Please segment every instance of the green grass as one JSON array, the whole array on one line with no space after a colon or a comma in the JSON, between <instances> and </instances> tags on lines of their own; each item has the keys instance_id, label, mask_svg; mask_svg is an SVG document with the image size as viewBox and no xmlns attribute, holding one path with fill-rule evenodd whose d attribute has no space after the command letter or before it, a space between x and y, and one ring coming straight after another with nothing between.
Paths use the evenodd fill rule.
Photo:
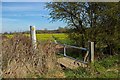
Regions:
<instances>
[{"instance_id":1,"label":"green grass","mask_svg":"<svg viewBox=\"0 0 120 80\"><path fill-rule=\"evenodd\" d=\"M53 36L59 40L65 40L67 37L67 35L63 33L59 33L61 34L36 34L37 38L37 40L46 40L52 37Z\"/></svg>"},{"instance_id":2,"label":"green grass","mask_svg":"<svg viewBox=\"0 0 120 80\"><path fill-rule=\"evenodd\" d=\"M11 34L6 34L8 35L4 35L7 36L8 38L12 38L14 36Z\"/></svg>"},{"instance_id":3,"label":"green grass","mask_svg":"<svg viewBox=\"0 0 120 80\"><path fill-rule=\"evenodd\" d=\"M52 33L54 34L50 33L51 34L47 33L43 33L41 34L36 34L37 40L38 41L45 41L52 38L52 36L54 36L58 42L62 43L63 44L67 44L71 45L74 44L72 40L69 39L67 34L63 33ZM4 35L7 36L8 38L12 38L14 36L11 34L6 34L8 35ZM30 36L30 34L25 34L26 36Z\"/></svg>"},{"instance_id":4,"label":"green grass","mask_svg":"<svg viewBox=\"0 0 120 80\"><path fill-rule=\"evenodd\" d=\"M53 35L56 39L60 40L64 40L68 38L66 34L62 33L54 33L52 34L45 33L41 34L36 34L37 40L39 41L40 40L45 41L43 40L47 40L50 39ZM4 35L7 36L8 38L12 38L14 36L11 34L6 34L8 35ZM30 36L30 34L25 34L26 36Z\"/></svg>"},{"instance_id":5,"label":"green grass","mask_svg":"<svg viewBox=\"0 0 120 80\"><path fill-rule=\"evenodd\" d=\"M68 78L120 78L119 75L118 71L119 71L120 68L118 66L118 55L113 55L115 56L109 56L106 58L100 61L95 61L95 63L90 65L92 66L89 68L79 68L76 70L65 70L64 73L65 71L65 76Z\"/></svg>"}]
</instances>

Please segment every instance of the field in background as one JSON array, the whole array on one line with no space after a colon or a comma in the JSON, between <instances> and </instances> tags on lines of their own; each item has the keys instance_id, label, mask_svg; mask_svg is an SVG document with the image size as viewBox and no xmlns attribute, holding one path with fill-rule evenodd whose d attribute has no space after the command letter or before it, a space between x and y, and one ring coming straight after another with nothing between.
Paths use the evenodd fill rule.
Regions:
<instances>
[{"instance_id":1,"label":"field in background","mask_svg":"<svg viewBox=\"0 0 120 80\"><path fill-rule=\"evenodd\" d=\"M37 35L37 40L43 40L43 41L48 39L52 37L53 35L56 39L61 40L65 40L67 37L67 35L63 33L60 33L56 34L37 34L36 37Z\"/></svg>"},{"instance_id":2,"label":"field in background","mask_svg":"<svg viewBox=\"0 0 120 80\"><path fill-rule=\"evenodd\" d=\"M37 40L38 41L45 41L52 38L53 35L55 39L59 42L63 44L67 44L72 45L73 43L73 41L69 39L67 34L63 33L44 33L40 34L36 34ZM5 36L9 37L7 38L12 38L13 36L13 34L5 34ZM30 36L30 34L25 34L26 36Z\"/></svg>"},{"instance_id":3,"label":"field in background","mask_svg":"<svg viewBox=\"0 0 120 80\"><path fill-rule=\"evenodd\" d=\"M67 78L119 78L119 73L118 75L120 68L118 66L119 61L118 58L119 57L116 53L116 55L105 58L103 58L103 59L99 61L95 61L93 65L92 65L88 68L81 68L81 67L76 70L64 69L66 70L61 71L63 74L61 74L63 78L64 75L66 79ZM3 43L6 44L4 49L4 46L3 49L5 53L2 54L5 54L6 57L8 53L11 57L11 53L12 54L14 53L15 55L19 54L21 55L21 59L22 59L25 57L23 56L28 57L33 56L28 54L28 56L24 55L27 53L22 53L26 51L26 49L26 48L23 47L27 47L28 46L22 45L22 48L21 45L22 42L18 44L19 48L18 46L15 53L14 48L15 46L16 48L16 46L9 43L5 43L7 42ZM73 42L67 37L67 35L62 33L58 34L47 34L43 33L45 34L37 34L37 38L38 42L40 40L44 41L49 39L53 36L59 41L64 42L62 43L68 42L66 43L72 44L69 42ZM54 77L53 73L56 75L56 73L58 73L57 76L58 78L59 74L58 72L53 72L55 71L57 71L56 68L55 70L51 70L47 73L49 78L50 76ZM46 57L44 62L49 62L44 64L47 64L51 62L54 57L51 54L51 56L48 60L47 58L49 57ZM21 69L17 68L16 72L18 73L16 74L21 74L22 77L22 74L17 71L18 70L23 70L25 71L23 68L25 67L21 67L19 68ZM6 36L10 38L11 38L14 36L12 35L7 34ZM42 67L45 72L46 72L47 67ZM18 65L14 62L12 62L10 66L12 66L13 64L16 65ZM36 56L35 58L40 58L40 57L42 53L41 52L40 56ZM25 61L28 62L35 60L31 58L30 58L30 61ZM39 66L37 68L39 71L41 67ZM45 47L45 52L48 48L49 47ZM25 39L25 40L27 43L29 39ZM25 34L25 35L30 36L29 34ZM53 50L56 50L54 49L55 47L53 46ZM5 57L4 59L10 59ZM32 66L34 62L31 62ZM24 71L19 71L19 72L23 72ZM41 78L41 76L36 76L39 77ZM35 59L36 61L37 63L37 59ZM9 71L9 67L8 69L7 71ZM30 75L28 74L30 77L31 75L30 73ZM9 72L7 72L8 75ZM5 47L8 46L10 47ZM19 49L20 46L20 51ZM32 71L31 67L30 68ZM14 68L13 70L15 71ZM7 50L7 54L6 52ZM26 57L25 59L27 59ZM21 65L20 63L19 65ZM58 69L59 73L60 71L59 71ZM27 48L28 49L30 48ZM28 50L27 51L30 51ZM52 62L51 63L52 65ZM36 68L35 69L36 71ZM27 72L27 69L26 71Z\"/></svg>"},{"instance_id":4,"label":"field in background","mask_svg":"<svg viewBox=\"0 0 120 80\"><path fill-rule=\"evenodd\" d=\"M45 33L43 34L36 34L37 40L43 40L41 41L47 40L53 36L57 39L60 40L65 40L69 37L65 34L63 33L55 33L51 34ZM12 34L7 34L6 36L10 38L14 37L13 36ZM30 34L26 34L24 35L30 36Z\"/></svg>"}]
</instances>

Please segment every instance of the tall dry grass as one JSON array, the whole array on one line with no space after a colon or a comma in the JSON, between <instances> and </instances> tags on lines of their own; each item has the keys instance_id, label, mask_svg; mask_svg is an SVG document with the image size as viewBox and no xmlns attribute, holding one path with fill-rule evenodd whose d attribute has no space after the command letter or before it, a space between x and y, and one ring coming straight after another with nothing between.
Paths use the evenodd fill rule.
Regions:
<instances>
[{"instance_id":1,"label":"tall dry grass","mask_svg":"<svg viewBox=\"0 0 120 80\"><path fill-rule=\"evenodd\" d=\"M32 48L30 38L22 34L17 34L13 36L14 37L10 39L8 38L2 40L2 53L3 61L2 65L3 77L6 78L32 78L45 77L49 78L50 77L64 77L64 74L61 74L61 70L57 62L55 45L49 40L46 42L45 43L37 42L37 49L33 49L33 46Z\"/></svg>"}]
</instances>

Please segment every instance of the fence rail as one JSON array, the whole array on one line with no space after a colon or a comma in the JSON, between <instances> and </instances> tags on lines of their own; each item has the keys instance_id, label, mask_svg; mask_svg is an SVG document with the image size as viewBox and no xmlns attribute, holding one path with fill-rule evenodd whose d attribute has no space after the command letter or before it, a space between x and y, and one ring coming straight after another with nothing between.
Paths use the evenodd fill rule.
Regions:
<instances>
[{"instance_id":1,"label":"fence rail","mask_svg":"<svg viewBox=\"0 0 120 80\"><path fill-rule=\"evenodd\" d=\"M87 51L83 59L84 59L82 62L86 63L86 60L88 56L89 52L90 51L86 48L73 46L65 44L60 44L62 43L56 42L58 41L54 39L54 38L53 36L54 42L54 43L58 45L63 46L63 50L64 48L63 53L65 54L62 54L66 57L68 57L66 54L66 48L73 48L82 50ZM73 57L73 59L74 59L74 58Z\"/></svg>"},{"instance_id":2,"label":"fence rail","mask_svg":"<svg viewBox=\"0 0 120 80\"><path fill-rule=\"evenodd\" d=\"M94 42L89 42L88 41L89 45L88 49L86 48L73 46L65 44L63 44L59 43L53 36L54 42L55 44L59 44L57 45L63 46L64 50L63 53L64 51L64 56L68 56L66 54L66 48L73 48L82 50L87 51L83 59L84 59L83 62L86 62L87 58L88 57L89 57L89 61L93 63L94 61Z\"/></svg>"},{"instance_id":3,"label":"fence rail","mask_svg":"<svg viewBox=\"0 0 120 80\"><path fill-rule=\"evenodd\" d=\"M55 43L62 46L66 46L66 48L69 47L79 49L87 51L89 50L86 48L73 46L65 44L58 43L57 40L54 40Z\"/></svg>"},{"instance_id":4,"label":"fence rail","mask_svg":"<svg viewBox=\"0 0 120 80\"><path fill-rule=\"evenodd\" d=\"M58 43L54 36L52 36L54 40L54 43L60 45L64 47L64 56L68 56L66 54L66 48L71 47L69 48L74 48L83 50L87 51L87 52L84 58L84 62L85 62L89 54L89 58L90 62L92 62L93 64L94 60L94 42L89 42L89 46L88 49L86 48L73 46L65 44ZM35 50L37 46L36 45L36 33L35 26L30 26L30 33L33 47L34 47Z\"/></svg>"}]
</instances>

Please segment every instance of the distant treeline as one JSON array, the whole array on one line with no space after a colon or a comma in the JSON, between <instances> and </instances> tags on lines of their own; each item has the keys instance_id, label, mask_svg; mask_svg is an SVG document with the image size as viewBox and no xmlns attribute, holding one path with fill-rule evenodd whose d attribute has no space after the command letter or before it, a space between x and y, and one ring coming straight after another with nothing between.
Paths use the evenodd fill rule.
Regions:
<instances>
[{"instance_id":1,"label":"distant treeline","mask_svg":"<svg viewBox=\"0 0 120 80\"><path fill-rule=\"evenodd\" d=\"M66 33L67 32L67 28L65 27L66 28L59 27L58 29L54 30L46 30L48 29L42 30L36 30L37 35L38 34L45 33ZM9 32L5 32L2 34L14 34L18 33L29 34L31 32L29 31L25 31L23 32L11 32L7 33Z\"/></svg>"}]
</instances>

